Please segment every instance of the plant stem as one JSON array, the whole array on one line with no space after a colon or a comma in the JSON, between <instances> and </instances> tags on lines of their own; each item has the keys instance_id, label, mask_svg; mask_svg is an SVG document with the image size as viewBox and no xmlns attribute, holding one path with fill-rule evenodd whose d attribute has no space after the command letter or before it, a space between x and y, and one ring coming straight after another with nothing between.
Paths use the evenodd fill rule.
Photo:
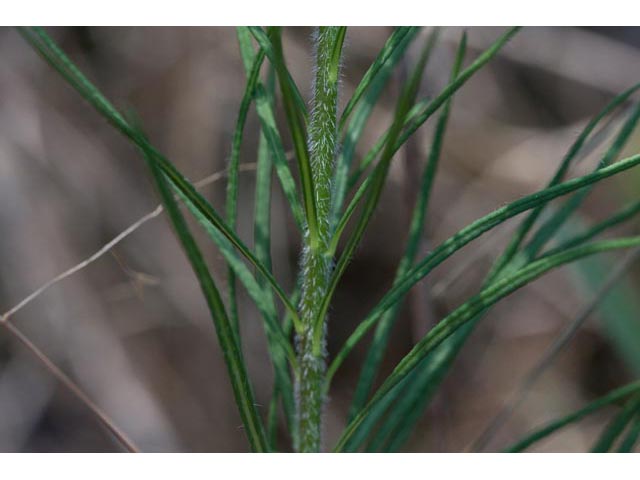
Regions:
<instances>
[{"instance_id":1,"label":"plant stem","mask_svg":"<svg viewBox=\"0 0 640 480\"><path fill-rule=\"evenodd\" d=\"M331 203L331 182L337 143L337 111L339 52L337 56L334 48L339 47L345 31L337 27L318 27L315 33L316 66L313 90L313 109L311 114L308 138L316 208L318 236L317 246L311 241L308 228L305 232L301 262L302 284L302 294L300 304L300 319L303 327L297 338L299 372L296 382L297 416L299 435L298 452L319 452L321 447L322 413L325 399L323 389L326 366L326 320L321 323L322 335L314 335L314 321L328 286L332 260L328 247L330 236L329 218Z\"/></svg>"}]
</instances>

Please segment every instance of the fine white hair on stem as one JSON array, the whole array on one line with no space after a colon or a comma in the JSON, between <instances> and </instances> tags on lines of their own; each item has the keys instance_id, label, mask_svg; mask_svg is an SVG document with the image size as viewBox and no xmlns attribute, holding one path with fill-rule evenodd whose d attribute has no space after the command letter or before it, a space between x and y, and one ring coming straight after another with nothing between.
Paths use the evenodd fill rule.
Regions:
<instances>
[{"instance_id":1,"label":"fine white hair on stem","mask_svg":"<svg viewBox=\"0 0 640 480\"><path fill-rule=\"evenodd\" d=\"M323 318L320 327L322 332L317 332L316 318L328 289L332 263L329 252L333 169L337 150L337 107L339 84L339 61L337 78L332 78L332 55L338 39L340 27L317 27L312 38L314 49L314 67L312 89L312 101L307 140L313 181L319 243L318 247L311 245L309 232L305 230L300 265L302 287L299 308L303 330L297 337L296 341L300 370L295 387L299 441L296 449L303 452L316 452L322 449L322 417L325 404L324 389L324 380L326 368L326 341L327 321Z\"/></svg>"}]
</instances>

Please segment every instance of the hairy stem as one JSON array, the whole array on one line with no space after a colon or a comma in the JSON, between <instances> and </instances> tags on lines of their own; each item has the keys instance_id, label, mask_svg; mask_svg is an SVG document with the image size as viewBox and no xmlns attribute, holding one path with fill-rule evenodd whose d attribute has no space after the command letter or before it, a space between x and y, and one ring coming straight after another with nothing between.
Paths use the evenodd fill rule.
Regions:
<instances>
[{"instance_id":1,"label":"hairy stem","mask_svg":"<svg viewBox=\"0 0 640 480\"><path fill-rule=\"evenodd\" d=\"M330 235L329 218L331 203L331 181L337 144L337 111L339 52L344 30L338 27L319 27L315 33L315 76L313 90L313 107L310 120L308 139L314 188L314 198L316 206L318 237L317 246L311 242L308 229L305 234L301 263L302 280L302 293L300 303L300 319L303 327L297 338L299 373L296 383L299 444L296 449L301 452L319 452L321 447L322 414L324 402L323 386L326 367L326 352L325 343L326 321L321 324L322 334L315 336L314 326L319 307L327 290L332 263L328 248Z\"/></svg>"}]
</instances>

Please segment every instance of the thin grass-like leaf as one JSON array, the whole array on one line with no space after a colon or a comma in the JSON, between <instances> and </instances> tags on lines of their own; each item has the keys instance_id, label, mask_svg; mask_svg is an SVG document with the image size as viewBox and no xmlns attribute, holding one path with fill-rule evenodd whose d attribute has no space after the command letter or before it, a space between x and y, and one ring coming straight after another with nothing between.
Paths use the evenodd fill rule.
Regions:
<instances>
[{"instance_id":1,"label":"thin grass-like leaf","mask_svg":"<svg viewBox=\"0 0 640 480\"><path fill-rule=\"evenodd\" d=\"M579 410L550 423L540 429L536 430L505 450L507 452L522 452L534 444L547 437L570 424L574 423L606 406L617 403L634 394L640 392L640 381L636 381L614 390L608 394L590 403L586 406Z\"/></svg>"},{"instance_id":2,"label":"thin grass-like leaf","mask_svg":"<svg viewBox=\"0 0 640 480\"><path fill-rule=\"evenodd\" d=\"M393 417L393 421L384 421L371 439L367 446L367 452L396 452L407 440L423 415L426 405L437 389L441 380L438 375L444 376L447 372L443 370L437 371L430 365L431 358L424 358L407 378L406 385L402 388L397 389L398 393L394 395L395 388L389 395L391 401L395 401L389 415ZM434 374L436 379L434 383Z\"/></svg>"},{"instance_id":3,"label":"thin grass-like leaf","mask_svg":"<svg viewBox=\"0 0 640 480\"><path fill-rule=\"evenodd\" d=\"M357 105L353 111L353 116L346 125L343 143L337 157L334 176L332 183L333 188L330 223L333 232L342 209L346 193L355 183L349 184L349 174L357 145L374 108L396 65L403 56L418 30L413 30L408 34L403 36L401 41L394 49L377 73L363 90L364 96L361 103Z\"/></svg>"},{"instance_id":4,"label":"thin grass-like leaf","mask_svg":"<svg viewBox=\"0 0 640 480\"><path fill-rule=\"evenodd\" d=\"M254 247L257 258L271 270L272 266L271 251L271 192L273 164L264 131L261 131L259 136L254 211ZM279 360L281 365L275 365L276 371L273 395L270 404L270 414L275 415L277 423L277 409L278 399L281 398L288 428L292 435L295 435L295 407L292 380ZM274 83L273 69L270 69L265 90L269 102L274 98ZM273 304L271 292L266 289L267 285L261 277L257 280L267 296L269 294L269 302ZM275 434L272 415L270 418L268 436L272 441ZM285 338L290 338L289 329L286 324L282 326ZM276 407L271 407L275 403Z\"/></svg>"},{"instance_id":5,"label":"thin grass-like leaf","mask_svg":"<svg viewBox=\"0 0 640 480\"><path fill-rule=\"evenodd\" d=\"M19 31L41 56L67 80L104 118L138 147L144 155L155 162L174 186L179 191L193 203L194 207L224 235L245 258L264 276L277 294L287 309L291 312L294 323L300 324L295 307L290 303L287 296L268 270L264 266L246 246L213 208L194 187L176 168L172 163L161 154L142 136L135 130L91 82L85 77L43 29L35 27L29 28L20 28Z\"/></svg>"},{"instance_id":6,"label":"thin grass-like leaf","mask_svg":"<svg viewBox=\"0 0 640 480\"><path fill-rule=\"evenodd\" d=\"M602 330L625 364L634 375L640 375L640 326L637 313L640 306L640 301L637 294L637 284L632 277L626 281L619 283L605 298L598 309L600 322ZM609 257L591 259L572 268L572 278L579 292L587 299L591 298L597 290L602 280L611 270L614 259Z\"/></svg>"},{"instance_id":7,"label":"thin grass-like leaf","mask_svg":"<svg viewBox=\"0 0 640 480\"><path fill-rule=\"evenodd\" d=\"M273 164L265 135L262 130L259 137L257 155L257 164L255 186L254 213L254 248L256 256L270 271L272 269L271 246L271 201ZM263 287L267 286L261 278L259 282Z\"/></svg>"},{"instance_id":8,"label":"thin grass-like leaf","mask_svg":"<svg viewBox=\"0 0 640 480\"><path fill-rule=\"evenodd\" d=\"M177 192L182 200L210 237L215 242L228 265L243 285L264 320L270 355L274 368L275 381L279 386L288 423L292 424L294 414L293 393L292 381L288 369L289 364L295 372L297 368L297 360L293 349L288 339L289 335L278 322L276 309L269 291L264 289L264 284L259 284L246 265L240 259L229 242L194 206L188 198Z\"/></svg>"},{"instance_id":9,"label":"thin grass-like leaf","mask_svg":"<svg viewBox=\"0 0 640 480\"><path fill-rule=\"evenodd\" d=\"M404 394L395 390L393 394L399 398L398 402L405 404L408 412L402 421L407 427L404 431L400 429L396 430L395 440L391 440L386 444L385 451L393 451L401 445L412 427L409 422L417 419L416 407L421 411L426 407L437 387L444 378L457 354L481 317L480 316L458 331L429 358L425 358L417 371L413 373L411 378L420 376L424 386L416 381L409 382L412 388L424 392L421 403L410 403ZM584 157L588 151L592 150L596 144L606 137L605 133L611 129L612 119L602 129L594 133L595 129L606 116L628 99L631 94L636 91L637 85L612 100L587 126L574 143L556 171L550 185L557 184L564 176L569 167L570 163ZM520 225L519 229L504 253L495 263L485 282L485 286L499 276L507 265L511 270L517 265L523 265L533 257L522 254L514 259L514 252L511 248L516 248L520 245L520 241L533 225L544 204L537 211L533 210ZM557 253L567 248L578 245L587 241L598 233L598 229L594 228L591 232L575 241L564 244L562 248L554 249L552 253ZM601 225L602 231L615 224L623 221L633 215L633 210L620 212L619 218L614 218L611 223L605 222ZM378 431L385 430L383 425Z\"/></svg>"},{"instance_id":10,"label":"thin grass-like leaf","mask_svg":"<svg viewBox=\"0 0 640 480\"><path fill-rule=\"evenodd\" d=\"M362 79L356 88L352 96L345 107L340 119L339 130L343 129L350 115L367 90L376 81L377 77L385 67L389 63L393 56L400 57L408 45L407 41L416 35L419 30L419 27L397 27L388 39L372 64L365 73Z\"/></svg>"},{"instance_id":11,"label":"thin grass-like leaf","mask_svg":"<svg viewBox=\"0 0 640 480\"><path fill-rule=\"evenodd\" d=\"M373 174L365 178L351 199L347 207L337 222L330 245L330 251L333 255L337 250L339 242L347 226L361 201L369 191L374 179ZM387 132L377 143L373 148L377 150L375 155L367 155L359 167L353 175L358 177L365 172L385 144L389 137ZM421 105L426 105L429 100L424 100L417 103L412 109L407 116L409 118L419 112ZM346 190L350 190L358 180L352 182L350 176Z\"/></svg>"},{"instance_id":12,"label":"thin grass-like leaf","mask_svg":"<svg viewBox=\"0 0 640 480\"><path fill-rule=\"evenodd\" d=\"M317 249L320 244L315 189L305 130L305 113L296 101L295 91L292 87L293 82L287 69L281 42L281 29L271 27L269 31L269 38L272 46L274 66L277 74L283 101L287 122L292 139L297 161L301 183L306 224L312 248Z\"/></svg>"},{"instance_id":13,"label":"thin grass-like leaf","mask_svg":"<svg viewBox=\"0 0 640 480\"><path fill-rule=\"evenodd\" d=\"M398 265L394 280L394 284L405 275L413 263L418 252L418 247L423 236L426 215L431 191L442 149L443 141L451 105L452 96L443 106L433 136L432 144L419 189L419 194L413 210L405 251ZM350 419L364 406L370 392L382 361L388 342L391 330L402 304L401 299L382 316L376 328L372 342L365 359L350 408ZM450 82L454 80L459 73L466 50L466 31L462 36L451 74ZM393 418L386 416L387 421L392 422ZM400 417L407 417L403 413Z\"/></svg>"},{"instance_id":14,"label":"thin grass-like leaf","mask_svg":"<svg viewBox=\"0 0 640 480\"><path fill-rule=\"evenodd\" d=\"M634 218L640 211L640 201L633 201L616 213L613 214L608 218L592 226L585 231L566 240L560 242L558 246L545 252L544 255L554 254L562 250L576 246L586 242L594 238L609 229L617 226Z\"/></svg>"},{"instance_id":15,"label":"thin grass-like leaf","mask_svg":"<svg viewBox=\"0 0 640 480\"><path fill-rule=\"evenodd\" d=\"M460 88L479 70L491 60L500 50L518 31L520 27L515 27L510 29L500 37L486 50L467 68L460 73L454 82L450 83L440 94L428 103L423 110L406 119L406 124L402 126L402 134L393 136L396 138L391 141L391 135L393 126L385 133L366 156L365 160L372 161L383 147L390 144L389 153L392 156L425 121L432 115ZM340 225L345 226L347 221L341 221L332 241L332 246L337 246L342 230L339 230ZM346 213L350 215L353 209L349 209Z\"/></svg>"},{"instance_id":16,"label":"thin grass-like leaf","mask_svg":"<svg viewBox=\"0 0 640 480\"><path fill-rule=\"evenodd\" d=\"M548 202L553 199L626 170L640 164L640 154L621 161L590 174L576 178L526 196L498 209L466 226L434 249L431 253L408 272L381 300L365 319L358 326L337 355L328 370L328 378L330 379L351 349L357 344L385 311L392 306L413 286L444 261L460 249L484 233L514 216Z\"/></svg>"},{"instance_id":17,"label":"thin grass-like leaf","mask_svg":"<svg viewBox=\"0 0 640 480\"><path fill-rule=\"evenodd\" d=\"M236 29L236 34L238 41L241 59L247 76L251 70L254 63L255 51L252 41L252 36L248 27L237 26Z\"/></svg>"},{"instance_id":18,"label":"thin grass-like leaf","mask_svg":"<svg viewBox=\"0 0 640 480\"><path fill-rule=\"evenodd\" d=\"M603 431L590 451L594 453L601 453L608 452L612 449L615 442L622 433L634 416L640 407L640 395L633 395L627 402L624 407L609 423Z\"/></svg>"},{"instance_id":19,"label":"thin grass-like leaf","mask_svg":"<svg viewBox=\"0 0 640 480\"><path fill-rule=\"evenodd\" d=\"M254 214L254 248L257 258L264 263L267 268L271 269L270 217L271 203L271 187L272 163L263 132L260 132L258 146ZM273 390L269 405L267 420L267 436L272 451L277 451L277 438L278 410L279 402L282 398L288 425L289 419L293 420L294 408L292 393L291 389L284 398L279 390L281 382L276 375L274 381ZM264 280L260 279L258 281L261 287L265 288ZM287 413L287 404L291 408ZM293 426L292 422L289 426Z\"/></svg>"},{"instance_id":20,"label":"thin grass-like leaf","mask_svg":"<svg viewBox=\"0 0 640 480\"><path fill-rule=\"evenodd\" d=\"M360 242L377 206L384 187L392 158L394 153L393 148L395 139L399 136L407 114L410 110L415 101L426 64L435 43L435 38L430 36L411 77L399 99L393 124L390 130L389 140L380 160L372 176L371 187L366 198L361 215L348 242L337 263L331 278L327 292L323 298L315 323L315 334L317 338L322 332L322 323L327 313L332 298L338 283L344 272L348 263Z\"/></svg>"},{"instance_id":21,"label":"thin grass-like leaf","mask_svg":"<svg viewBox=\"0 0 640 480\"><path fill-rule=\"evenodd\" d=\"M269 449L262 422L255 407L256 403L249 381L244 360L235 336L232 325L225 309L222 299L200 251L192 236L161 170L156 162L152 158L146 157L147 162L151 170L164 205L174 227L176 234L182 245L197 277L211 313L220 346L222 350L236 400L249 442L253 451L258 452L265 452Z\"/></svg>"},{"instance_id":22,"label":"thin grass-like leaf","mask_svg":"<svg viewBox=\"0 0 640 480\"><path fill-rule=\"evenodd\" d=\"M365 155L361 162L349 177L347 183L347 191L353 189L367 170L374 162L386 144L390 132L387 130L374 144ZM431 103L432 99L427 97L416 102L408 114L405 124L410 123L414 119ZM368 176L365 181L369 178Z\"/></svg>"},{"instance_id":23,"label":"thin grass-like leaf","mask_svg":"<svg viewBox=\"0 0 640 480\"><path fill-rule=\"evenodd\" d=\"M302 230L304 221L302 208L299 202L293 177L290 170L275 119L274 108L271 94L267 94L266 88L259 82L254 91L257 111L263 131L261 135L268 131L267 143L275 160L276 169L280 183L293 215L294 220L299 229ZM254 54L251 42L252 36L248 27L236 27L242 56L244 63L250 67Z\"/></svg>"},{"instance_id":24,"label":"thin grass-like leaf","mask_svg":"<svg viewBox=\"0 0 640 480\"><path fill-rule=\"evenodd\" d=\"M247 266L237 255L232 245L220 232L195 206L190 199L176 189L176 192L209 236L216 244L227 263L244 287L265 320L266 329L268 334L273 335L275 340L284 351L292 366L296 366L295 354L292 347L277 320L275 308L268 295L265 295L263 288L259 285L256 279Z\"/></svg>"},{"instance_id":25,"label":"thin grass-like leaf","mask_svg":"<svg viewBox=\"0 0 640 480\"><path fill-rule=\"evenodd\" d=\"M618 453L629 453L633 451L636 444L640 435L640 413L636 412L635 416L632 420L628 430L627 434L621 443L618 449Z\"/></svg>"},{"instance_id":26,"label":"thin grass-like leaf","mask_svg":"<svg viewBox=\"0 0 640 480\"><path fill-rule=\"evenodd\" d=\"M334 46L331 53L330 67L329 72L330 79L332 83L338 83L339 77L339 72L342 55L342 51L347 30L346 25L341 27L337 27L338 29Z\"/></svg>"},{"instance_id":27,"label":"thin grass-like leaf","mask_svg":"<svg viewBox=\"0 0 640 480\"><path fill-rule=\"evenodd\" d=\"M263 87L259 84L256 90L256 107L264 135L270 150L274 164L283 192L292 212L294 220L300 231L302 231L305 223L303 210L298 198L295 182L288 164L281 137L278 131L274 114L274 108L269 100Z\"/></svg>"},{"instance_id":28,"label":"thin grass-like leaf","mask_svg":"<svg viewBox=\"0 0 640 480\"><path fill-rule=\"evenodd\" d=\"M522 403L538 380L548 369L557 357L569 343L584 324L596 310L600 309L604 301L608 300L610 294L619 284L640 257L640 248L631 251L612 268L604 281L599 282L598 290L593 292L589 299L588 303L581 311L563 330L554 340L536 364L521 379L519 384L502 408L488 424L484 430L471 445L470 451L480 452L485 450L500 428L507 422L514 412ZM581 262L583 264L597 259L594 258Z\"/></svg>"},{"instance_id":29,"label":"thin grass-like leaf","mask_svg":"<svg viewBox=\"0 0 640 480\"><path fill-rule=\"evenodd\" d=\"M439 323L403 358L367 404L347 427L334 450L340 451L353 433L375 405L419 364L421 360L464 324L472 320L480 313L498 301L551 270L594 254L620 249L640 246L640 237L631 237L592 243L584 246L574 248L551 257L544 258L533 262L514 273L497 280L454 311Z\"/></svg>"},{"instance_id":30,"label":"thin grass-like leaf","mask_svg":"<svg viewBox=\"0 0 640 480\"><path fill-rule=\"evenodd\" d=\"M269 34L259 27L241 27L247 29L259 45L263 50L274 67L277 68L279 63L282 59L276 45L273 44L273 39ZM289 72L285 69L283 80L287 83L287 88L290 92L296 109L302 114L305 124L308 116L306 104L297 86L293 80ZM272 30L278 30L274 26Z\"/></svg>"},{"instance_id":31,"label":"thin grass-like leaf","mask_svg":"<svg viewBox=\"0 0 640 480\"><path fill-rule=\"evenodd\" d=\"M577 210L591 190L593 186L589 186L577 192L570 197L561 208L556 211L549 219L544 222L527 245L524 251L524 255L528 258L535 258L545 245L571 216ZM631 115L630 115L612 144L603 157L596 168L596 170L611 164L616 159L627 143L640 120L640 103L633 108Z\"/></svg>"},{"instance_id":32,"label":"thin grass-like leaf","mask_svg":"<svg viewBox=\"0 0 640 480\"><path fill-rule=\"evenodd\" d=\"M513 27L508 30L502 35L488 48L481 54L476 59L473 63L459 74L455 81L451 83L437 96L427 105L423 111L407 124L397 141L394 148L394 153L399 149L416 130L429 118L459 89L479 70L485 66L508 42L519 31L520 27Z\"/></svg>"},{"instance_id":33,"label":"thin grass-like leaf","mask_svg":"<svg viewBox=\"0 0 640 480\"><path fill-rule=\"evenodd\" d=\"M226 220L230 229L235 229L237 221L237 209L240 151L243 139L244 129L250 106L259 78L260 69L265 57L264 51L260 50L254 57L252 65L247 72L247 80L245 90L241 101L233 137L230 159L228 169L228 176L226 196ZM238 342L240 342L238 310L236 292L236 279L232 268L228 266L227 281L229 315Z\"/></svg>"},{"instance_id":34,"label":"thin grass-like leaf","mask_svg":"<svg viewBox=\"0 0 640 480\"><path fill-rule=\"evenodd\" d=\"M256 109L263 131L260 135L267 135L266 138L281 186L292 213L295 222L299 229L303 230L304 214L297 195L295 182L287 161L285 152L275 119L274 108L271 94L267 92L262 83L258 82L254 90ZM241 53L244 64L249 66L247 71L248 75L255 55L251 41L252 36L248 27L236 27Z\"/></svg>"},{"instance_id":35,"label":"thin grass-like leaf","mask_svg":"<svg viewBox=\"0 0 640 480\"><path fill-rule=\"evenodd\" d=\"M552 178L546 186L551 187L561 182L565 176L571 165L585 145L588 139L602 120L629 99L640 87L640 82L624 92L615 97L595 116L590 121L577 138L568 151ZM489 279L496 274L510 262L518 251L525 238L547 205L541 205L527 215L510 241L507 247L499 259L495 262L489 275Z\"/></svg>"}]
</instances>

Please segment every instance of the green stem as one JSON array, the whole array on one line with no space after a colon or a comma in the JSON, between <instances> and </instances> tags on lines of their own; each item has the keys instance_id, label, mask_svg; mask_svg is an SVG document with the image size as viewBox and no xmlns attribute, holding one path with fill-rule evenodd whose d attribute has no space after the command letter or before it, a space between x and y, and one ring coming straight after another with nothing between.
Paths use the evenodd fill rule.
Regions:
<instances>
[{"instance_id":1,"label":"green stem","mask_svg":"<svg viewBox=\"0 0 640 480\"><path fill-rule=\"evenodd\" d=\"M313 178L317 224L317 241L313 242L308 229L305 233L301 264L302 280L302 293L299 311L302 329L297 338L298 356L300 369L296 384L299 443L297 450L301 452L319 452L321 445L321 429L324 400L323 386L326 368L326 355L325 340L326 322L322 321L320 336L314 330L315 318L328 286L332 260L328 252L330 234L329 219L331 203L331 181L337 144L337 113L339 53L345 30L338 27L319 27L316 31L316 68L313 92L313 108L310 121L308 140L310 155L311 172Z\"/></svg>"}]
</instances>

